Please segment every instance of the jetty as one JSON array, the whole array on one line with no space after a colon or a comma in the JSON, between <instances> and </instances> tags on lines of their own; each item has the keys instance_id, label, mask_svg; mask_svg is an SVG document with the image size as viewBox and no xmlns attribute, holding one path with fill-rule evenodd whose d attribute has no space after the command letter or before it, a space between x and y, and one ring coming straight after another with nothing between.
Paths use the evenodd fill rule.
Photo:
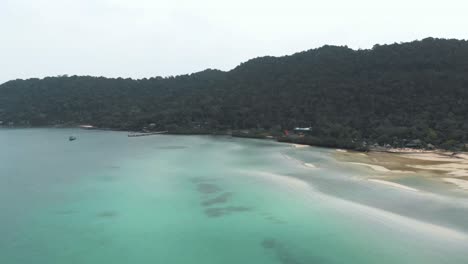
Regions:
<instances>
[{"instance_id":1,"label":"jetty","mask_svg":"<svg viewBox=\"0 0 468 264\"><path fill-rule=\"evenodd\" d=\"M169 132L167 131L159 131L155 132L139 133L134 133L128 134L128 137L139 137L155 135L164 134Z\"/></svg>"}]
</instances>

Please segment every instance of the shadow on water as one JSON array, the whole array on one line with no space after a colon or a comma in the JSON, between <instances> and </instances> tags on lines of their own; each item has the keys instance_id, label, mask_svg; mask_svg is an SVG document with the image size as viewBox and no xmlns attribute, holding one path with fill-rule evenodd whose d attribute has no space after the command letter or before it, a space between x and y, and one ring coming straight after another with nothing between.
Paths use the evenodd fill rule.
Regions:
<instances>
[{"instance_id":1,"label":"shadow on water","mask_svg":"<svg viewBox=\"0 0 468 264\"><path fill-rule=\"evenodd\" d=\"M204 206L211 206L216 204L220 204L227 203L232 195L232 193L230 192L227 192L223 193L214 198L208 199L202 202L201 204Z\"/></svg>"}]
</instances>

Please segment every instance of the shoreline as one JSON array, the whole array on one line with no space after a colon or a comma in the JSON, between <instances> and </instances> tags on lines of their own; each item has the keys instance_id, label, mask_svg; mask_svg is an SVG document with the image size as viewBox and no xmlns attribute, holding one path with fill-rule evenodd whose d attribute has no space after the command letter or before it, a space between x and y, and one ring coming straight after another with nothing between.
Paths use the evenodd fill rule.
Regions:
<instances>
[{"instance_id":1,"label":"shoreline","mask_svg":"<svg viewBox=\"0 0 468 264\"><path fill-rule=\"evenodd\" d=\"M365 150L351 147L341 146L334 146L326 144L321 145L319 144L313 144L298 142L293 138L289 138L282 136L277 136L254 134L248 134L240 133L235 130L213 130L193 129L195 130L164 131L166 135L219 135L243 138L274 140L281 143L286 143L294 145L296 147L305 147L309 146L314 147L321 147L330 149L334 149L339 152L345 152L352 151L356 152L373 153L378 152L378 153L409 154L443 153L446 153L447 156L454 153L463 154L468 157L468 151L451 151L444 149L435 149L431 150L418 148L411 148L405 147L399 148L393 147L386 149L369 147L369 148ZM110 131L134 133L152 133L157 131L152 131L144 132L140 129L125 129L100 127L84 124L71 124L69 125L55 125L33 126L16 126L0 125L0 129L24 129L47 128L55 128L59 129L64 128L72 129L73 128L77 129L92 130Z\"/></svg>"},{"instance_id":2,"label":"shoreline","mask_svg":"<svg viewBox=\"0 0 468 264\"><path fill-rule=\"evenodd\" d=\"M221 132L217 133L213 132L203 131L196 133L194 131L186 133L170 132L156 135L198 135L225 136L266 140L275 140L276 142L290 144L293 148L322 147L335 151L335 158L339 161L343 161L348 163L367 167L379 173L392 174L410 174L420 172L435 176L445 182L453 185L464 190L468 190L468 152L453 152L439 149L433 150L426 150L406 148L391 148L387 150L371 150L364 152L333 147L305 144L301 144L285 141L278 138L271 138L245 135L240 137L227 132ZM88 130L113 131L120 132L136 132L131 130L117 129L78 125L70 125L68 126L46 126L36 127L0 126L0 129L23 129L46 128L70 128ZM317 168L312 164L303 164L303 166L311 168Z\"/></svg>"},{"instance_id":3,"label":"shoreline","mask_svg":"<svg viewBox=\"0 0 468 264\"><path fill-rule=\"evenodd\" d=\"M447 157L453 157L457 158L462 156L468 160L468 152L462 151L451 151L443 149L438 149L430 150L414 148L390 148L386 150L372 149L372 148L366 151L362 151L354 149L343 148L337 147L308 144L281 140L285 138L251 135L244 135L240 136L226 131L198 131L200 132L193 131L191 132L163 131L166 132L159 135L203 135L228 136L242 138L247 138L269 140L275 140L276 142L290 144L297 148L312 147L318 147L330 149L334 149L336 152L345 153L355 152L362 153L378 153L401 154L415 155L420 154L422 155L427 154L436 154L443 155ZM85 125L69 125L59 126L55 125L41 126L0 126L0 129L30 129L51 128L62 129L60 128L73 129L93 130L123 132L134 133L145 133L140 130L135 130L111 128L97 127ZM153 133L156 131L154 131L146 133Z\"/></svg>"},{"instance_id":4,"label":"shoreline","mask_svg":"<svg viewBox=\"0 0 468 264\"><path fill-rule=\"evenodd\" d=\"M368 181L377 183L393 187L404 190L412 191L417 192L419 192L419 190L415 188L414 188L404 185L389 181L376 179L368 179Z\"/></svg>"},{"instance_id":5,"label":"shoreline","mask_svg":"<svg viewBox=\"0 0 468 264\"><path fill-rule=\"evenodd\" d=\"M468 155L465 153L455 153L439 150L419 152L409 152L405 150L402 152L375 152L371 151L366 153L349 152L347 153L335 152L334 156L339 161L370 168L377 173L384 180L388 179L388 182L392 182L391 179L395 177L403 177L411 175L416 175L420 174L421 179L425 177L429 177L442 183L451 184L455 188L461 189L465 191L468 190Z\"/></svg>"}]
</instances>

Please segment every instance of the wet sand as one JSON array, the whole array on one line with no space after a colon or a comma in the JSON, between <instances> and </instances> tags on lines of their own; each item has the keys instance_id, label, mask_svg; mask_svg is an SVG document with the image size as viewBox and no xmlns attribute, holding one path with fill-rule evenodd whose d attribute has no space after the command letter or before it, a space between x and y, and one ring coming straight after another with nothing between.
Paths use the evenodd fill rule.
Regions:
<instances>
[{"instance_id":1,"label":"wet sand","mask_svg":"<svg viewBox=\"0 0 468 264\"><path fill-rule=\"evenodd\" d=\"M390 170L385 167L379 165L375 165L363 163L355 162L348 162L351 164L360 165L368 167L376 171L381 172L390 172Z\"/></svg>"},{"instance_id":2,"label":"wet sand","mask_svg":"<svg viewBox=\"0 0 468 264\"><path fill-rule=\"evenodd\" d=\"M335 156L338 160L350 163L351 164L369 167L380 176L387 179L393 177L397 174L416 174L432 177L444 182L452 184L464 190L468 190L468 158L468 154L464 153L454 154L450 152L436 151L431 151L411 153L407 152L370 152L366 153L352 152L346 152L336 151Z\"/></svg>"},{"instance_id":3,"label":"wet sand","mask_svg":"<svg viewBox=\"0 0 468 264\"><path fill-rule=\"evenodd\" d=\"M369 181L378 183L393 187L406 190L413 191L418 191L420 190L410 187L409 187L405 185L400 184L388 181L376 179L369 179Z\"/></svg>"},{"instance_id":4,"label":"wet sand","mask_svg":"<svg viewBox=\"0 0 468 264\"><path fill-rule=\"evenodd\" d=\"M304 163L304 167L305 166L309 168L317 168L314 164L310 163Z\"/></svg>"}]
</instances>

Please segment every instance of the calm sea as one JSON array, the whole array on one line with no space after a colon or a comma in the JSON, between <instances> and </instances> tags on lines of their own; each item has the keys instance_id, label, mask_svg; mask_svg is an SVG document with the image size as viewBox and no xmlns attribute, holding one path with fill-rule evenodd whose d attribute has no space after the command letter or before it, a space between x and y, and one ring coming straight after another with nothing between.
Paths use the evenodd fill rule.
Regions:
<instances>
[{"instance_id":1,"label":"calm sea","mask_svg":"<svg viewBox=\"0 0 468 264\"><path fill-rule=\"evenodd\" d=\"M468 197L463 194L452 195L425 191L424 175L407 183L423 191L415 192L392 187L365 180L373 172L357 166L338 162L333 157L334 150L310 147L294 148L290 145L269 141L203 136L172 136L166 135L132 138L121 132L75 130L71 129L2 129L0 133L0 264L42 264L65 263L101 264L146 263L255 264L274 263L289 264L366 263L459 264L468 263ZM77 141L67 141L70 135L77 136Z\"/></svg>"}]
</instances>

